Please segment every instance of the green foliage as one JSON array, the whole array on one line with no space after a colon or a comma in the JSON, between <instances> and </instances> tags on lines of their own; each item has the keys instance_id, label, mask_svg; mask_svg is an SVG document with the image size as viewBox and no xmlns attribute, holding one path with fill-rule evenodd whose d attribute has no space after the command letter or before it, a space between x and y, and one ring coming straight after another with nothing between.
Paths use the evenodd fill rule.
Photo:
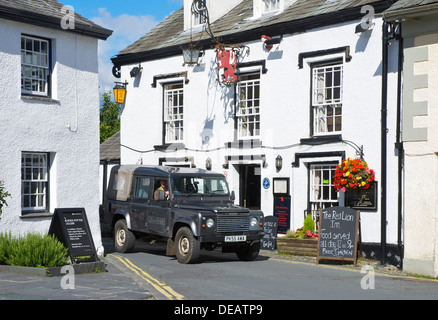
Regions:
<instances>
[{"instance_id":1,"label":"green foliage","mask_svg":"<svg viewBox=\"0 0 438 320\"><path fill-rule=\"evenodd\" d=\"M104 142L110 137L119 131L120 131L120 111L121 113L120 105L112 101L111 100L111 90L102 95L102 106L100 110L100 143Z\"/></svg>"},{"instance_id":2,"label":"green foliage","mask_svg":"<svg viewBox=\"0 0 438 320\"><path fill-rule=\"evenodd\" d=\"M0 180L0 216L1 218L2 210L3 206L7 206L6 198L12 196L5 190L4 183L4 182Z\"/></svg>"},{"instance_id":3,"label":"green foliage","mask_svg":"<svg viewBox=\"0 0 438 320\"><path fill-rule=\"evenodd\" d=\"M7 234L0 233L0 264L6 265L30 267L46 267L46 268L62 266L68 264L68 249L53 236L30 233L23 237L12 237L11 233Z\"/></svg>"},{"instance_id":4,"label":"green foliage","mask_svg":"<svg viewBox=\"0 0 438 320\"><path fill-rule=\"evenodd\" d=\"M305 219L304 222L304 224L302 230L303 233L306 234L307 230L311 230L309 231L313 234L314 233L315 225L314 221L311 214L308 214Z\"/></svg>"},{"instance_id":5,"label":"green foliage","mask_svg":"<svg viewBox=\"0 0 438 320\"><path fill-rule=\"evenodd\" d=\"M287 231L286 236L286 237L293 238L315 238L318 236L314 234L315 228L315 224L311 214L308 214L306 217L302 228L298 229L294 232L290 230Z\"/></svg>"}]
</instances>

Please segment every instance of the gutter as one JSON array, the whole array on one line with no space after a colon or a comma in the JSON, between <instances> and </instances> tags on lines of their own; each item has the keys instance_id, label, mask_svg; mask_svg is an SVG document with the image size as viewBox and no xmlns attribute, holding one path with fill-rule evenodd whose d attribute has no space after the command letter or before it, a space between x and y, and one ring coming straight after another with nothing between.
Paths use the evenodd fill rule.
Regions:
<instances>
[{"instance_id":1,"label":"gutter","mask_svg":"<svg viewBox=\"0 0 438 320\"><path fill-rule=\"evenodd\" d=\"M222 43L241 43L260 40L261 35L268 34L272 37L287 34L291 34L331 25L358 20L364 17L360 11L361 7L354 7L330 13L279 23L225 35L218 34L216 38L220 38ZM182 42L168 47L158 48L140 52L124 54L119 54L111 59L114 65L119 66L132 64L181 55L182 53L180 46L189 44ZM373 4L376 14L381 13L392 5L395 2L392 0L385 0ZM200 40L198 45L205 49L213 47L214 43L211 39Z\"/></svg>"},{"instance_id":2,"label":"gutter","mask_svg":"<svg viewBox=\"0 0 438 320\"><path fill-rule=\"evenodd\" d=\"M76 33L81 35L88 36L102 40L105 40L112 35L113 31L97 25L87 24L75 18L75 29L62 29L61 24L61 18L39 14L24 10L22 10L0 5L0 19L4 19L28 24L52 29L69 32Z\"/></svg>"},{"instance_id":3,"label":"gutter","mask_svg":"<svg viewBox=\"0 0 438 320\"><path fill-rule=\"evenodd\" d=\"M386 21L394 21L398 20L419 17L423 17L429 15L435 14L438 9L438 3L433 4L417 6L407 8L393 9L390 8L383 13L383 16Z\"/></svg>"}]
</instances>

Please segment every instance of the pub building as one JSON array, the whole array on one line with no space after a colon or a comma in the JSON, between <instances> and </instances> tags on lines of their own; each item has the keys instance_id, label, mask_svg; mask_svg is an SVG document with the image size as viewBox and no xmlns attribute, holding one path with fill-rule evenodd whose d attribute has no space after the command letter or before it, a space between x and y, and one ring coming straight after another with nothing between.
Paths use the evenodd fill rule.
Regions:
<instances>
[{"instance_id":1,"label":"pub building","mask_svg":"<svg viewBox=\"0 0 438 320\"><path fill-rule=\"evenodd\" d=\"M335 206L351 206L360 211L362 250L367 257L380 259L400 267L402 255L399 192L401 187L398 145L400 113L397 96L399 68L399 42L395 25L383 22L382 13L395 1L354 1L234 0L185 0L183 8L173 13L144 36L120 52L112 59L114 75L118 77L117 91L122 87L121 142L121 164L160 165L201 168L225 174L231 189L235 192L237 204L253 209L261 209L267 217L277 214L279 234L302 227L305 217L311 213L316 221L320 209ZM336 165L349 158L363 158L375 173L375 183L367 192L359 195L334 190L334 174Z\"/></svg>"}]
</instances>

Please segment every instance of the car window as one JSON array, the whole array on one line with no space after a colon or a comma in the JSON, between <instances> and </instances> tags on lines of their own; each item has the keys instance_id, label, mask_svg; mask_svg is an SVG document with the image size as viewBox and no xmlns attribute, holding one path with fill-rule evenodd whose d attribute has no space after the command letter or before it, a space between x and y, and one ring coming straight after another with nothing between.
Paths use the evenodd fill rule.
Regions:
<instances>
[{"instance_id":1,"label":"car window","mask_svg":"<svg viewBox=\"0 0 438 320\"><path fill-rule=\"evenodd\" d=\"M146 200L150 199L150 195L151 189L150 191L151 179L148 177L137 177L135 178L135 182L134 197L137 198L142 199L146 199Z\"/></svg>"}]
</instances>

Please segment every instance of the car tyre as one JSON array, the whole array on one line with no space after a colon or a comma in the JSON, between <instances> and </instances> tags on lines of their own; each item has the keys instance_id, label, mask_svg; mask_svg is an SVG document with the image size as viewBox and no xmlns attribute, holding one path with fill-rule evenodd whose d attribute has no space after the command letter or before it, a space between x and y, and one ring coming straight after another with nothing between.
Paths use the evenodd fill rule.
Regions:
<instances>
[{"instance_id":1,"label":"car tyre","mask_svg":"<svg viewBox=\"0 0 438 320\"><path fill-rule=\"evenodd\" d=\"M177 232L175 238L175 252L178 262L185 264L193 263L197 261L199 257L200 253L200 242L194 236L191 230L187 227L181 227Z\"/></svg>"},{"instance_id":2,"label":"car tyre","mask_svg":"<svg viewBox=\"0 0 438 320\"><path fill-rule=\"evenodd\" d=\"M114 244L116 252L121 253L125 253L130 251L134 248L135 242L135 236L128 228L125 220L121 219L116 222L114 228Z\"/></svg>"},{"instance_id":3,"label":"car tyre","mask_svg":"<svg viewBox=\"0 0 438 320\"><path fill-rule=\"evenodd\" d=\"M244 261L251 261L255 260L258 256L260 251L260 241L253 241L252 243L243 248L238 249L236 252L237 257L241 260Z\"/></svg>"}]
</instances>

